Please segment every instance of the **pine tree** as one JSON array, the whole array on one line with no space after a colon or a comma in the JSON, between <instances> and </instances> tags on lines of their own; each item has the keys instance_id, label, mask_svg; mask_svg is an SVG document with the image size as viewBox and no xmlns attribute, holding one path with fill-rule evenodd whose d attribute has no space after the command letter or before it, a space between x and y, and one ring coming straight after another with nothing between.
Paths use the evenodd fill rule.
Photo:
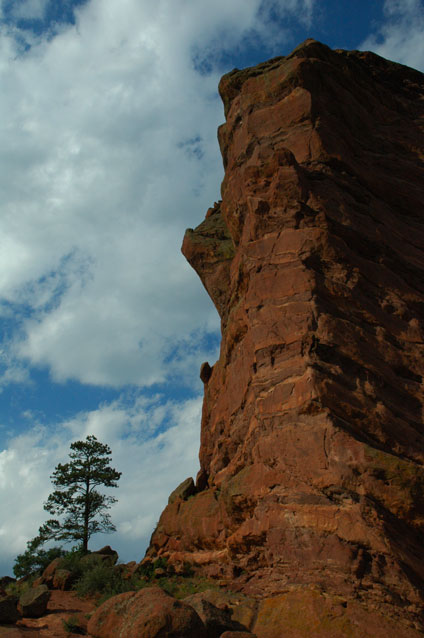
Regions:
<instances>
[{"instance_id":1,"label":"pine tree","mask_svg":"<svg viewBox=\"0 0 424 638\"><path fill-rule=\"evenodd\" d=\"M50 519L39 528L39 536L44 542L51 539L67 541L77 541L85 553L88 549L88 541L93 534L99 532L108 533L116 530L107 511L116 500L114 497L101 494L98 490L99 486L110 487L116 487L121 474L109 465L111 452L110 448L97 440L95 436L89 434L84 441L78 441L71 444L70 462L63 464L58 464L51 477L53 485L57 488L48 498L43 508L54 516L65 515L64 520Z\"/></svg>"}]
</instances>

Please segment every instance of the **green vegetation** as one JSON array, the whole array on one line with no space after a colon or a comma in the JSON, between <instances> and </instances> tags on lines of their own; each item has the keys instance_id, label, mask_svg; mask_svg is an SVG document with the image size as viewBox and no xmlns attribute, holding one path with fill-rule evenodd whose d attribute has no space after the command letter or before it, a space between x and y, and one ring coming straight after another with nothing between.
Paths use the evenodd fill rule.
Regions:
<instances>
[{"instance_id":1,"label":"green vegetation","mask_svg":"<svg viewBox=\"0 0 424 638\"><path fill-rule=\"evenodd\" d=\"M80 574L73 587L76 591L79 597L93 596L97 597L99 604L110 597L119 594L140 589L144 583L136 576L125 578L119 566L115 566L105 561L89 560L81 560L82 566ZM86 556L86 559L92 559L92 556Z\"/></svg>"},{"instance_id":2,"label":"green vegetation","mask_svg":"<svg viewBox=\"0 0 424 638\"><path fill-rule=\"evenodd\" d=\"M18 598L26 591L31 588L35 579L35 576L30 576L24 580L10 583L6 586L5 590L8 595L12 595Z\"/></svg>"},{"instance_id":3,"label":"green vegetation","mask_svg":"<svg viewBox=\"0 0 424 638\"><path fill-rule=\"evenodd\" d=\"M27 542L27 548L25 552L16 557L13 569L16 578L21 578L27 576L41 574L48 565L56 558L64 555L65 553L61 547L55 547L45 550L40 547L42 540L37 537Z\"/></svg>"},{"instance_id":4,"label":"green vegetation","mask_svg":"<svg viewBox=\"0 0 424 638\"><path fill-rule=\"evenodd\" d=\"M190 595L212 589L219 589L219 587L214 583L204 578L189 577L178 575L162 578L155 581L164 591L178 599L182 599Z\"/></svg>"},{"instance_id":5,"label":"green vegetation","mask_svg":"<svg viewBox=\"0 0 424 638\"><path fill-rule=\"evenodd\" d=\"M63 620L62 622L65 630L69 633L80 634L85 634L86 632L81 626L80 622L77 617L73 615L74 616L70 616L67 620Z\"/></svg>"},{"instance_id":6,"label":"green vegetation","mask_svg":"<svg viewBox=\"0 0 424 638\"><path fill-rule=\"evenodd\" d=\"M89 538L96 532L108 533L116 530L107 511L116 500L115 498L100 493L97 488L101 486L108 487L116 487L121 474L109 465L111 452L110 448L97 440L95 436L90 435L83 441L78 441L71 444L70 462L63 464L58 464L51 478L53 484L57 489L50 495L44 505L44 509L54 515L65 515L64 520L50 519L39 528L39 538L44 542L51 539L78 542L83 551L87 552Z\"/></svg>"},{"instance_id":7,"label":"green vegetation","mask_svg":"<svg viewBox=\"0 0 424 638\"><path fill-rule=\"evenodd\" d=\"M78 441L71 444L70 462L57 465L51 479L57 489L48 497L43 509L54 515L65 515L64 520L50 519L39 528L38 536L27 542L26 552L17 556L13 570L17 578L33 574L41 573L52 560L65 554L61 547L56 547L45 550L40 547L49 540L76 541L82 552L87 553L89 537L96 532L110 533L116 530L107 511L117 499L100 493L97 488L102 487L116 487L121 474L109 465L111 452L110 448L97 440L95 436L89 435L85 441Z\"/></svg>"},{"instance_id":8,"label":"green vegetation","mask_svg":"<svg viewBox=\"0 0 424 638\"><path fill-rule=\"evenodd\" d=\"M82 549L75 548L61 557L57 569L70 571L72 575L72 589L76 591L79 597L95 597L98 605L113 596L130 591L136 591L155 584L174 597L181 599L189 595L217 587L213 582L197 576L191 564L186 563L177 575L172 566L168 565L166 558L160 557L154 561L138 567L137 571L132 575L126 572L124 565L114 565L112 561L98 554L85 553ZM7 592L18 596L31 586L35 578L40 573L34 573L24 581L8 585ZM71 617L64 623L66 630L70 633L78 633L76 621Z\"/></svg>"}]
</instances>

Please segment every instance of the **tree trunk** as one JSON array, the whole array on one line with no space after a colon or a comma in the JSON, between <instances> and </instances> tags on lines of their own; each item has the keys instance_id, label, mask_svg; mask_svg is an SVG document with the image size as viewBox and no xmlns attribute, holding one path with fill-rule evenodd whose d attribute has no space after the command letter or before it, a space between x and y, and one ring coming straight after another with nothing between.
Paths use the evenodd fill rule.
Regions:
<instances>
[{"instance_id":1,"label":"tree trunk","mask_svg":"<svg viewBox=\"0 0 424 638\"><path fill-rule=\"evenodd\" d=\"M88 536L89 516L89 480L86 483L85 505L84 514L84 525L83 534L82 549L84 553L88 553L88 542L89 534Z\"/></svg>"}]
</instances>

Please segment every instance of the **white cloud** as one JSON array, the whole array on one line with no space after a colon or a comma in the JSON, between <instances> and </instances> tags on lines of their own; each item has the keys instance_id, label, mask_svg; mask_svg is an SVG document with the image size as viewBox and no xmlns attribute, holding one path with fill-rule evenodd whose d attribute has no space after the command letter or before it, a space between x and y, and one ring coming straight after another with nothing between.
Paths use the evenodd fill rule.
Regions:
<instances>
[{"instance_id":1,"label":"white cloud","mask_svg":"<svg viewBox=\"0 0 424 638\"><path fill-rule=\"evenodd\" d=\"M386 20L377 33L369 36L360 46L361 49L369 49L386 58L397 61L422 71L424 71L424 6L422 0L385 0L384 9Z\"/></svg>"},{"instance_id":2,"label":"white cloud","mask_svg":"<svg viewBox=\"0 0 424 638\"><path fill-rule=\"evenodd\" d=\"M195 476L198 469L199 426L202 400L198 398L179 403L173 402L162 403L162 396L151 399L139 397L130 402L122 400L107 404L94 411L80 414L70 421L59 423L55 429L48 429L38 426L26 433L11 440L7 449L0 453L0 500L3 512L7 512L7 517L3 516L0 525L0 566L12 563L17 554L25 550L27 541L37 534L38 528L49 516L43 509L43 503L53 488L49 478L58 462L67 462L70 443L74 440L83 440L90 433L112 448L112 466L122 472L119 488L110 491L119 500L110 513L118 530L111 536L99 535L91 540L92 549L108 542L115 547L124 561L142 558L151 534L170 493L187 476Z\"/></svg>"},{"instance_id":3,"label":"white cloud","mask_svg":"<svg viewBox=\"0 0 424 638\"><path fill-rule=\"evenodd\" d=\"M153 3L148 0L92 0L76 10L76 22L49 40L38 39L25 54L15 38L16 32L4 28L0 56L0 79L3 88L0 109L0 185L3 195L0 229L0 297L14 308L20 330L14 336L10 353L17 361L48 368L55 380L77 379L83 383L113 385L162 383L177 365L181 373L198 372L191 359L205 331L218 331L218 316L194 273L179 252L185 227L199 224L207 208L218 198L222 169L215 132L224 117L216 89L219 78L214 56L226 49L241 47L249 37L281 43L284 33L270 33L270 9L306 20L313 0L232 0L202 1L168 0ZM195 68L192 58L207 59L213 72L202 76ZM21 2L19 11L43 12L44 1ZM177 362L166 365L173 342L185 343Z\"/></svg>"}]
</instances>

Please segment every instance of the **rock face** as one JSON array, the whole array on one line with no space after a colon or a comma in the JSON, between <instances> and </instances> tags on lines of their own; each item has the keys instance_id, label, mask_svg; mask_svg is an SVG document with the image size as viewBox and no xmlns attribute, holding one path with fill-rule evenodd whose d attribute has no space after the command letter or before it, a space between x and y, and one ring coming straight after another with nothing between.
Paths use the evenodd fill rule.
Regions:
<instances>
[{"instance_id":1,"label":"rock face","mask_svg":"<svg viewBox=\"0 0 424 638\"><path fill-rule=\"evenodd\" d=\"M222 318L221 357L203 378L205 383L197 493L187 500L177 498L164 510L147 554L168 556L171 562L195 562L207 575L219 577L246 594L269 597L278 617L287 619L287 636L324 635L332 613L337 637L347 622L352 636L387 635L394 629L401 636L421 636L424 571L424 430L424 75L366 52L333 50L310 39L288 55L242 71L235 70L223 77L219 86L227 117L218 134L225 170L221 201L208 211L204 222L184 235L183 252L200 277ZM302 631L302 608L309 610L316 623ZM250 628L261 637L274 635L270 629ZM290 604L300 611L295 623L290 615Z\"/></svg>"}]
</instances>

